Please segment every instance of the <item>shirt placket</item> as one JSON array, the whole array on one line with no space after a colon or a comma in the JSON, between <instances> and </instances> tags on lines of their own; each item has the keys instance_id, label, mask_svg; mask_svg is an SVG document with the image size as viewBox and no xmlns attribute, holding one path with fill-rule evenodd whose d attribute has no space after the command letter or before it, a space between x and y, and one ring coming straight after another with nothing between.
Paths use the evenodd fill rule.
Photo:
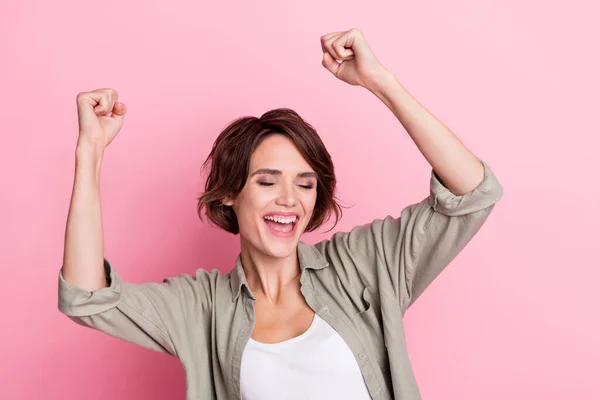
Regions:
<instances>
[{"instance_id":1,"label":"shirt placket","mask_svg":"<svg viewBox=\"0 0 600 400\"><path fill-rule=\"evenodd\" d=\"M375 400L386 400L393 399L385 388L385 383L374 358L362 342L360 338L344 315L337 311L337 307L326 303L322 296L316 291L310 280L309 274L303 274L301 278L301 291L305 299L314 312L336 330L341 337L348 346L356 359L364 379L370 395Z\"/></svg>"},{"instance_id":2,"label":"shirt placket","mask_svg":"<svg viewBox=\"0 0 600 400\"><path fill-rule=\"evenodd\" d=\"M244 305L245 314L241 317L245 319L245 323L241 324L243 328L238 332L231 362L232 368L231 391L235 400L241 400L241 387L240 383L241 377L241 363L243 352L251 336L254 329L255 317L254 304L254 300L248 296L247 296L245 292L240 294Z\"/></svg>"}]
</instances>

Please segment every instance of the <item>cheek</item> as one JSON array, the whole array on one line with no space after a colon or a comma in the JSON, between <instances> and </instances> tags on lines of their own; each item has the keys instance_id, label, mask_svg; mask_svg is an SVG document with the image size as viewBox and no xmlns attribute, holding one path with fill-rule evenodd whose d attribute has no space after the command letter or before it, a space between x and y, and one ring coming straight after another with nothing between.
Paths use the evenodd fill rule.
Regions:
<instances>
[{"instance_id":1,"label":"cheek","mask_svg":"<svg viewBox=\"0 0 600 400\"><path fill-rule=\"evenodd\" d=\"M311 215L313 211L316 204L316 201L317 197L316 192L312 192L310 193L305 195L302 200L303 207L306 213Z\"/></svg>"},{"instance_id":2,"label":"cheek","mask_svg":"<svg viewBox=\"0 0 600 400\"><path fill-rule=\"evenodd\" d=\"M260 217L262 213L269 204L270 198L263 193L257 192L247 193L238 204L238 212L237 214L241 229L243 227L247 229L254 229L253 225L256 225L257 221Z\"/></svg>"}]
</instances>

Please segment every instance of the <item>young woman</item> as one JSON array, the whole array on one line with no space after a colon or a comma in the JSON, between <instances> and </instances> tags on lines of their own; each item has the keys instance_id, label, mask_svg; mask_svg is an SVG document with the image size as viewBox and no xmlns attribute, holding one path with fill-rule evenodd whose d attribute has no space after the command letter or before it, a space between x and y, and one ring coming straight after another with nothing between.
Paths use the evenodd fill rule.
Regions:
<instances>
[{"instance_id":1,"label":"young woman","mask_svg":"<svg viewBox=\"0 0 600 400\"><path fill-rule=\"evenodd\" d=\"M387 216L312 245L299 241L302 233L317 229L334 214L337 222L342 212L334 197L336 182L331 158L313 127L290 109L273 109L259 118L247 117L234 121L219 135L205 164L211 167L205 190L198 200L199 215L204 210L210 222L240 237L241 250L234 268L228 274L200 269L192 276L183 274L156 282L134 284L123 281L103 253L103 238L99 189L99 175L103 153L122 127L126 109L113 89L101 89L77 95L80 132L76 152L76 172L66 231L64 260L59 276L59 310L76 322L139 345L179 357L186 371L187 399L420 399L419 392L407 353L403 323L404 312L477 233L504 191L487 164L470 152L448 128L422 107L376 59L360 31L354 29L322 36L323 66L343 82L364 87L377 96L397 117L432 167L429 195L420 202L403 208L397 217Z\"/></svg>"}]
</instances>

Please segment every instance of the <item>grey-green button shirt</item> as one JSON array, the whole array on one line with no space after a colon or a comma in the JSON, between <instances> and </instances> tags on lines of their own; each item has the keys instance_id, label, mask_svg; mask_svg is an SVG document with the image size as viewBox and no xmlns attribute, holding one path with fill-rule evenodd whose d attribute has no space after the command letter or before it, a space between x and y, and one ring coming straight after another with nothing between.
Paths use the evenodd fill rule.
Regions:
<instances>
[{"instance_id":1,"label":"grey-green button shirt","mask_svg":"<svg viewBox=\"0 0 600 400\"><path fill-rule=\"evenodd\" d=\"M484 179L473 191L457 197L444 186L435 172L431 172L430 195L418 203L405 207L398 217L389 216L354 228L349 232L337 232L329 239L312 245L299 241L298 256L301 269L301 291L309 306L338 332L354 354L372 399L421 399L408 356L403 323L404 313L432 281L465 246L478 231L503 193L503 189L486 163L482 161L485 171ZM67 282L59 271L58 309L78 323L153 350L170 353L180 359L186 372L186 399L240 399L240 370L242 353L254 328L254 296L249 289L239 255L235 267L228 273L198 269L194 276L182 274L164 279L162 283L151 282L134 284L123 281L108 260L104 258L104 267L110 286L89 292Z\"/></svg>"}]
</instances>

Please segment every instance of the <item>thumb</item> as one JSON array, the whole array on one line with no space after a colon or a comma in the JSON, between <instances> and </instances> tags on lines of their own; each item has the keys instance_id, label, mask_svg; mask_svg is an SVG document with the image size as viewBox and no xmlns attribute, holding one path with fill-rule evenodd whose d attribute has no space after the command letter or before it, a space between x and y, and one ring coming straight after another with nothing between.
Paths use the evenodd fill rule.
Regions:
<instances>
[{"instance_id":1,"label":"thumb","mask_svg":"<svg viewBox=\"0 0 600 400\"><path fill-rule=\"evenodd\" d=\"M328 52L324 52L323 55L322 65L328 70L332 73L337 76L337 73L340 67L340 65Z\"/></svg>"},{"instance_id":2,"label":"thumb","mask_svg":"<svg viewBox=\"0 0 600 400\"><path fill-rule=\"evenodd\" d=\"M121 102L115 102L113 108L112 112L111 117L121 124L122 123L123 123L124 118L127 111L127 108L125 104Z\"/></svg>"}]
</instances>

